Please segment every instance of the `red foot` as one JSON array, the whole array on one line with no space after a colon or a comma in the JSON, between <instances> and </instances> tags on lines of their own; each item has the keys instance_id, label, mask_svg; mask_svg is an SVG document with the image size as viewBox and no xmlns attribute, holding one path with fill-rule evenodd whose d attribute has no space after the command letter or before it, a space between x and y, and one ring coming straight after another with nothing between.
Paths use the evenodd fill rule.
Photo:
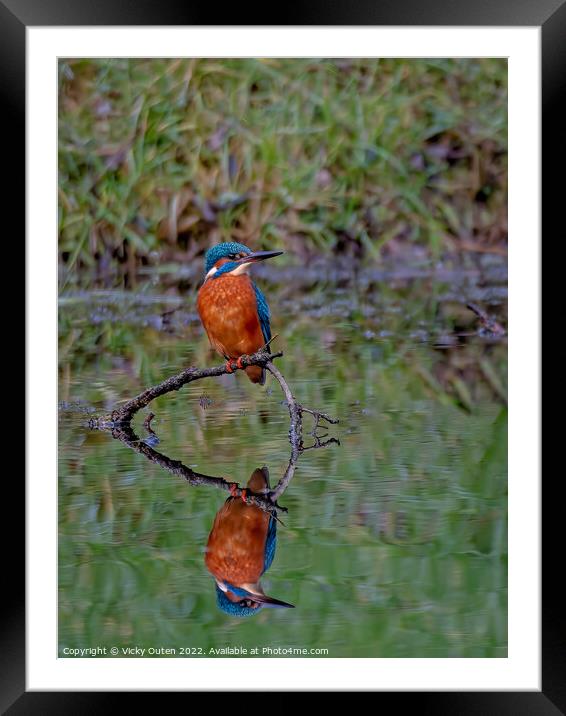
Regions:
<instances>
[{"instance_id":1,"label":"red foot","mask_svg":"<svg viewBox=\"0 0 566 716\"><path fill-rule=\"evenodd\" d=\"M242 501L245 503L246 503L246 499L247 489L242 489L241 496Z\"/></svg>"},{"instance_id":2,"label":"red foot","mask_svg":"<svg viewBox=\"0 0 566 716\"><path fill-rule=\"evenodd\" d=\"M242 364L242 360L243 356L241 356L237 359L236 364L237 368L240 369L244 369L244 367Z\"/></svg>"},{"instance_id":3,"label":"red foot","mask_svg":"<svg viewBox=\"0 0 566 716\"><path fill-rule=\"evenodd\" d=\"M230 493L232 497L237 497L237 495L236 493L238 489L238 484L236 483L230 483L229 488Z\"/></svg>"},{"instance_id":4,"label":"red foot","mask_svg":"<svg viewBox=\"0 0 566 716\"><path fill-rule=\"evenodd\" d=\"M233 367L232 369L232 364L230 360L227 362L225 367L227 372L229 373L233 373L234 371Z\"/></svg>"}]
</instances>

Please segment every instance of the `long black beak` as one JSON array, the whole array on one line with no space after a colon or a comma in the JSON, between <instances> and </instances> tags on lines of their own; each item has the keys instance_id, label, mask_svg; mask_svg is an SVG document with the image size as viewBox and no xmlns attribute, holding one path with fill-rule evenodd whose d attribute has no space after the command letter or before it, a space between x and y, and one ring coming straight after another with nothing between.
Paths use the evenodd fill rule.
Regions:
<instances>
[{"instance_id":1,"label":"long black beak","mask_svg":"<svg viewBox=\"0 0 566 716\"><path fill-rule=\"evenodd\" d=\"M283 251L258 251L246 255L237 262L241 264L250 263L260 261L278 256L284 253Z\"/></svg>"},{"instance_id":2,"label":"long black beak","mask_svg":"<svg viewBox=\"0 0 566 716\"><path fill-rule=\"evenodd\" d=\"M296 608L292 604L284 602L268 596L264 595L253 594L253 600L261 603L263 607L274 608Z\"/></svg>"}]
</instances>

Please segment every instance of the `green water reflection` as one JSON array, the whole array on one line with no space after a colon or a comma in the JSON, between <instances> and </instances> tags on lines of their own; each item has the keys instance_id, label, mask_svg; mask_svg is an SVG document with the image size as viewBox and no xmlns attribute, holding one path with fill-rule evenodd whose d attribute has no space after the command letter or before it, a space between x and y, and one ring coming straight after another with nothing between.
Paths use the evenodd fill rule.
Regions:
<instances>
[{"instance_id":1,"label":"green water reflection","mask_svg":"<svg viewBox=\"0 0 566 716\"><path fill-rule=\"evenodd\" d=\"M153 305L145 320L128 322L132 307L122 306L123 321L85 302L63 301L60 313L59 530L59 648L131 646L201 649L236 647L273 647L326 648L329 657L506 657L507 653L507 411L501 395L506 378L506 346L473 337L438 347L431 338L438 312L430 320L418 311L391 310L376 322L360 313L284 314L272 300L278 345L286 354L278 363L300 401L341 418L330 431L341 443L302 454L293 481L280 502L290 510L279 527L277 556L262 581L266 592L281 595L297 608L263 610L251 619L234 619L217 609L213 581L203 562L208 535L226 493L204 487L194 488L102 432L87 429L89 411L102 412L186 365L217 364L192 314L170 333L151 319L159 312ZM237 375L196 382L151 404L160 451L201 473L226 477L243 485L257 465L267 465L275 483L289 462L288 414L277 384L270 377L263 390ZM460 319L458 312L442 315L442 330L451 330ZM143 437L143 414L135 419L136 432Z\"/></svg>"}]
</instances>

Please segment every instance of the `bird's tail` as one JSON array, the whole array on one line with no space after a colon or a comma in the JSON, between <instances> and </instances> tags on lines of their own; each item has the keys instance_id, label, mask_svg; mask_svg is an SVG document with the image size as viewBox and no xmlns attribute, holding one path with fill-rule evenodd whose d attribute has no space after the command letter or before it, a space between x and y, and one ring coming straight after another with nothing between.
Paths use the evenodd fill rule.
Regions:
<instances>
[{"instance_id":1,"label":"bird's tail","mask_svg":"<svg viewBox=\"0 0 566 716\"><path fill-rule=\"evenodd\" d=\"M269 476L269 471L266 465L264 467L255 469L248 482L247 487L253 492L259 493L266 492L270 489Z\"/></svg>"},{"instance_id":2,"label":"bird's tail","mask_svg":"<svg viewBox=\"0 0 566 716\"><path fill-rule=\"evenodd\" d=\"M263 385L265 384L266 375L266 371L264 367L253 365L255 366L249 366L244 369L246 373L251 382L256 383Z\"/></svg>"}]
</instances>

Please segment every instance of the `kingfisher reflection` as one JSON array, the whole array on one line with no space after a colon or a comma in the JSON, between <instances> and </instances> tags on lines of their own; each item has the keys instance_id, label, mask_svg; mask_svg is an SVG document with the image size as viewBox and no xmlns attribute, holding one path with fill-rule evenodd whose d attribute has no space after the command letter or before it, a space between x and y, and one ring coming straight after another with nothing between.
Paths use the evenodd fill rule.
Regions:
<instances>
[{"instance_id":1,"label":"kingfisher reflection","mask_svg":"<svg viewBox=\"0 0 566 716\"><path fill-rule=\"evenodd\" d=\"M217 604L221 610L233 616L244 617L258 613L263 607L280 608L293 608L293 605L266 595L260 583L260 578L270 567L275 557L277 522L276 516L253 504L247 504L244 497L229 497L217 513L207 543L205 561L208 570L215 577ZM247 489L257 494L267 494L270 488L268 468L264 467L255 469L247 484Z\"/></svg>"},{"instance_id":2,"label":"kingfisher reflection","mask_svg":"<svg viewBox=\"0 0 566 716\"><path fill-rule=\"evenodd\" d=\"M158 465L171 474L182 477L189 485L196 487L205 486L228 491L231 495L217 512L208 540L205 555L206 566L215 579L217 602L220 609L229 615L245 617L258 613L263 607L280 608L295 608L293 605L266 595L259 580L272 564L276 549L278 512L287 510L278 504L277 499L282 496L291 482L299 456L306 451L341 443L335 438L325 439L313 433L314 443L306 448L301 441L292 446L291 455L286 470L272 490L270 486L268 467L257 468L249 478L246 488L240 488L238 484L219 477L199 473L177 460L173 460L153 447L160 441L147 423L148 437L143 440L138 437L129 423L111 427L112 436L153 463Z\"/></svg>"}]
</instances>

